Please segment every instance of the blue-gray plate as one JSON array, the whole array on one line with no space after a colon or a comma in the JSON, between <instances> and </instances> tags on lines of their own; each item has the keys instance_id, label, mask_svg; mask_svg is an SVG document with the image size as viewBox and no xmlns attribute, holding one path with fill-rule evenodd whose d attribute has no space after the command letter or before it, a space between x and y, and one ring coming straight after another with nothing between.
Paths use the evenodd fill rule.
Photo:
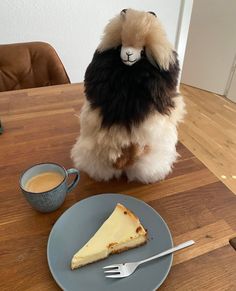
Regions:
<instances>
[{"instance_id":1,"label":"blue-gray plate","mask_svg":"<svg viewBox=\"0 0 236 291\"><path fill-rule=\"evenodd\" d=\"M129 277L121 279L115 279L105 278L102 268L107 265L112 265L116 263L130 262L147 258L173 246L172 238L167 225L160 215L156 211L143 201L134 198L127 195L115 194L102 194L87 198L77 203L62 214L53 227L49 236L47 250L47 257L50 270L57 284L65 291L90 291L94 290L101 291L128 291L132 290L147 291L155 290L163 283L169 272L172 262L173 256L172 254L145 264L139 267L134 274ZM81 248L86 243L112 212L117 203L121 203L132 211L139 217L142 224L148 231L148 241L146 245L118 254L109 256L108 258L72 271L70 268L71 259L75 252Z\"/></svg>"}]
</instances>

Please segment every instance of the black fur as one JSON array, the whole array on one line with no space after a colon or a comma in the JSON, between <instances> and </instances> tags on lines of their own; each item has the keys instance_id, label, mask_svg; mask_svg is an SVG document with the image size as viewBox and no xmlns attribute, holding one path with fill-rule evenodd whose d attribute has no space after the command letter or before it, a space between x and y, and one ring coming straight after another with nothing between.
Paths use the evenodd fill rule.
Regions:
<instances>
[{"instance_id":1,"label":"black fur","mask_svg":"<svg viewBox=\"0 0 236 291\"><path fill-rule=\"evenodd\" d=\"M127 9L123 9L121 12L121 14L125 14L127 11Z\"/></svg>"},{"instance_id":2,"label":"black fur","mask_svg":"<svg viewBox=\"0 0 236 291\"><path fill-rule=\"evenodd\" d=\"M155 12L150 11L147 12L151 14L156 17L158 16L154 13Z\"/></svg>"},{"instance_id":3,"label":"black fur","mask_svg":"<svg viewBox=\"0 0 236 291\"><path fill-rule=\"evenodd\" d=\"M158 66L154 67L148 60L145 55L137 62L131 66L126 65L121 61L120 54L120 48L112 49L100 53L96 51L92 61L88 67L85 74L85 93L87 98L91 104L92 108L99 108L102 116L102 127L109 127L115 124L125 126L129 131L132 125L137 125L143 121L152 110L156 110L162 114L168 114L174 106L172 98L177 95L176 88L179 70L176 52L175 54L175 63L171 65L168 71L161 70Z\"/></svg>"}]
</instances>

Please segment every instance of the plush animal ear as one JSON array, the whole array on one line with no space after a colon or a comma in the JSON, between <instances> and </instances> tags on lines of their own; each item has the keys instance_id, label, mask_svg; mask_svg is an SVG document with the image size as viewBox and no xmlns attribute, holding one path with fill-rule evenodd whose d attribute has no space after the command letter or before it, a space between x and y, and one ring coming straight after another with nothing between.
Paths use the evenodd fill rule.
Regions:
<instances>
[{"instance_id":1,"label":"plush animal ear","mask_svg":"<svg viewBox=\"0 0 236 291\"><path fill-rule=\"evenodd\" d=\"M120 13L123 17L126 13L127 9L123 9Z\"/></svg>"},{"instance_id":2,"label":"plush animal ear","mask_svg":"<svg viewBox=\"0 0 236 291\"><path fill-rule=\"evenodd\" d=\"M155 12L150 11L147 12L151 14L156 17L158 16L154 13Z\"/></svg>"}]
</instances>

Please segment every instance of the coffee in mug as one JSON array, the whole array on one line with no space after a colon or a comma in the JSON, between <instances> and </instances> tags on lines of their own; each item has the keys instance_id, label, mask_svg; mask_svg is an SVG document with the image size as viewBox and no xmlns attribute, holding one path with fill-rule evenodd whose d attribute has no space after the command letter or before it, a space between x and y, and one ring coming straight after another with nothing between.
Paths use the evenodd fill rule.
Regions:
<instances>
[{"instance_id":1,"label":"coffee in mug","mask_svg":"<svg viewBox=\"0 0 236 291\"><path fill-rule=\"evenodd\" d=\"M58 186L64 179L63 175L57 172L53 172L52 171L48 172L44 172L40 174L34 176L26 182L25 189L30 192L36 193L45 192L50 190Z\"/></svg>"}]
</instances>

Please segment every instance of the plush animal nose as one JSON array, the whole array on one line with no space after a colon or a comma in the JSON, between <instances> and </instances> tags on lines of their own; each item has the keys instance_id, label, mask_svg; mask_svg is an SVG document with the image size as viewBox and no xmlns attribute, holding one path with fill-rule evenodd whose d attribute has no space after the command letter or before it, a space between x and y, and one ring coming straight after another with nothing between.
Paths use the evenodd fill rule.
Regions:
<instances>
[{"instance_id":1,"label":"plush animal nose","mask_svg":"<svg viewBox=\"0 0 236 291\"><path fill-rule=\"evenodd\" d=\"M128 51L126 52L127 56L131 56L133 53L130 51Z\"/></svg>"}]
</instances>

